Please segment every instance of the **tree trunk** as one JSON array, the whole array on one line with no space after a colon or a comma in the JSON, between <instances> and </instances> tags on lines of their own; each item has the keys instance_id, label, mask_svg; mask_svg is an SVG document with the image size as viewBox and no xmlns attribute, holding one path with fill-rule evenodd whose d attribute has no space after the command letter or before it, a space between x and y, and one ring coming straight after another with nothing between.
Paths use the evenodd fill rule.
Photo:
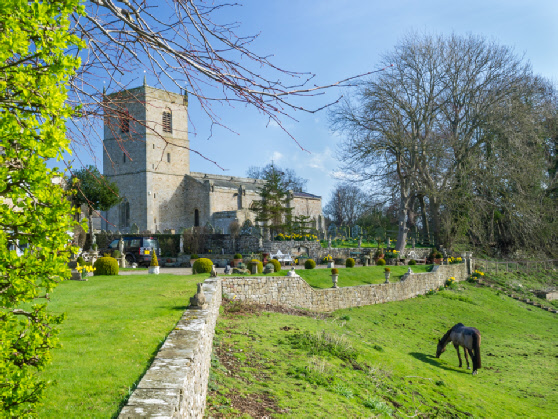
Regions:
<instances>
[{"instance_id":1,"label":"tree trunk","mask_svg":"<svg viewBox=\"0 0 558 419\"><path fill-rule=\"evenodd\" d=\"M423 226L423 230L422 233L426 240L429 240L430 234L429 221L427 216L426 209L424 201L424 195L420 194L418 197L421 209L421 214Z\"/></svg>"},{"instance_id":2,"label":"tree trunk","mask_svg":"<svg viewBox=\"0 0 558 419\"><path fill-rule=\"evenodd\" d=\"M93 250L91 247L93 243L93 236L92 217L92 209L89 205L88 210L88 222L89 226L90 244L90 250Z\"/></svg>"},{"instance_id":3,"label":"tree trunk","mask_svg":"<svg viewBox=\"0 0 558 419\"><path fill-rule=\"evenodd\" d=\"M432 231L434 238L434 244L437 245L440 243L440 212L439 214L440 205L439 200L435 197L430 197L429 201L430 203L430 213L432 221Z\"/></svg>"},{"instance_id":4,"label":"tree trunk","mask_svg":"<svg viewBox=\"0 0 558 419\"><path fill-rule=\"evenodd\" d=\"M401 187L400 206L398 213L398 229L397 244L395 250L398 252L402 252L406 245L407 236L408 230L406 222L406 217L409 211L410 207L411 199L410 188Z\"/></svg>"}]
</instances>

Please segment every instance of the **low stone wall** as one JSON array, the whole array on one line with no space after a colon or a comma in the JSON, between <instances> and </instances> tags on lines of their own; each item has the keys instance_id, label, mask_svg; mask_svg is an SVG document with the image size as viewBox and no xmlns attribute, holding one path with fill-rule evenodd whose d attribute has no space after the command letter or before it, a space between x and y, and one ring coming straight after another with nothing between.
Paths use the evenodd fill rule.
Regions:
<instances>
[{"instance_id":1,"label":"low stone wall","mask_svg":"<svg viewBox=\"0 0 558 419\"><path fill-rule=\"evenodd\" d=\"M119 418L157 417L172 418L202 418L204 413L212 348L212 343L222 295L221 280L212 278L204 281L203 290L208 303L208 308L203 310L190 309L186 311L174 330L170 333L151 366L143 377L125 406L120 413Z\"/></svg>"},{"instance_id":2,"label":"low stone wall","mask_svg":"<svg viewBox=\"0 0 558 419\"><path fill-rule=\"evenodd\" d=\"M294 308L301 308L319 312L329 312L341 309L409 299L424 294L429 290L442 286L448 278L455 277L458 282L467 279L467 268L465 263L452 265L435 265L433 271L428 273L415 273L406 275L405 279L397 283L366 285L325 289L315 289L311 287L300 277L261 277L257 278L243 277L229 277L223 278L223 294L244 301L252 303L277 305ZM343 280L341 275L339 281Z\"/></svg>"}]
</instances>

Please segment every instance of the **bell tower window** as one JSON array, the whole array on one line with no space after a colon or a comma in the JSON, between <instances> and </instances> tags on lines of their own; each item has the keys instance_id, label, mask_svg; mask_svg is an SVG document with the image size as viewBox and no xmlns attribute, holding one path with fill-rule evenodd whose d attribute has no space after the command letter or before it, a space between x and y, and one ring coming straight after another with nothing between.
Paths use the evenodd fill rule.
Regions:
<instances>
[{"instance_id":1,"label":"bell tower window","mask_svg":"<svg viewBox=\"0 0 558 419\"><path fill-rule=\"evenodd\" d=\"M120 205L120 227L122 228L131 226L130 225L130 206L129 202L125 199Z\"/></svg>"},{"instance_id":2,"label":"bell tower window","mask_svg":"<svg viewBox=\"0 0 558 419\"><path fill-rule=\"evenodd\" d=\"M128 110L124 110L120 112L119 119L119 123L120 131L124 133L128 133L129 131L129 126L130 116Z\"/></svg>"},{"instance_id":3,"label":"bell tower window","mask_svg":"<svg viewBox=\"0 0 558 419\"><path fill-rule=\"evenodd\" d=\"M168 107L163 113L162 118L163 132L170 133L172 133L172 112Z\"/></svg>"}]
</instances>

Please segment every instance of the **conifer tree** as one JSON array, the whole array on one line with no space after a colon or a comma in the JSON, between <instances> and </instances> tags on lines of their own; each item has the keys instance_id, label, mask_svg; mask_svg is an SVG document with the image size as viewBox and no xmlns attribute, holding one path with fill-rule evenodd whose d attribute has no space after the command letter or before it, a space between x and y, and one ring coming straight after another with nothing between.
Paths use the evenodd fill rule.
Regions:
<instances>
[{"instance_id":1,"label":"conifer tree","mask_svg":"<svg viewBox=\"0 0 558 419\"><path fill-rule=\"evenodd\" d=\"M272 164L272 169L265 176L266 183L259 193L261 200L253 202L250 209L256 213L256 222L261 222L266 227L270 228L273 237L275 234L291 232L292 226L292 209L290 205L292 198L290 193L286 189L281 180L281 173L275 169Z\"/></svg>"}]
</instances>

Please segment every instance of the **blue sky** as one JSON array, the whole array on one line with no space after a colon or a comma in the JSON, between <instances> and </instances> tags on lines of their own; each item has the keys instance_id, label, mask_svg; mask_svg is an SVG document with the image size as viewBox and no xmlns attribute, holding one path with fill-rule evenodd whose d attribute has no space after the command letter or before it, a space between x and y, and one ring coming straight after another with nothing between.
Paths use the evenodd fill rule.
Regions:
<instances>
[{"instance_id":1,"label":"blue sky","mask_svg":"<svg viewBox=\"0 0 558 419\"><path fill-rule=\"evenodd\" d=\"M514 47L516 52L530 61L535 72L558 84L558 0L469 0L465 2L424 0L393 0L380 2L372 0L335 1L331 0L247 0L242 2L242 6L229 9L221 18L241 22L238 33L247 35L261 33L251 48L261 55L273 54L271 61L281 68L317 74L311 83L322 85L380 68L381 54L391 50L402 36L413 30L437 34L473 34L482 35L501 44ZM190 133L190 146L219 164L225 171L195 155L191 154L191 171L245 176L248 166L263 166L273 159L279 166L293 168L299 175L308 179L308 191L322 196L325 205L336 182L334 174L338 172L338 147L342 138L330 131L327 111L311 114L300 112L291 113L294 119L283 119L285 127L307 151L303 151L287 134L258 111L241 106L215 105L214 110L229 129L213 128L213 135L209 138L209 120L192 100L190 106L191 128L196 130ZM317 108L335 99L344 92L339 89L332 89L324 95L295 102L308 108ZM98 146L98 158L102 151Z\"/></svg>"}]
</instances>

